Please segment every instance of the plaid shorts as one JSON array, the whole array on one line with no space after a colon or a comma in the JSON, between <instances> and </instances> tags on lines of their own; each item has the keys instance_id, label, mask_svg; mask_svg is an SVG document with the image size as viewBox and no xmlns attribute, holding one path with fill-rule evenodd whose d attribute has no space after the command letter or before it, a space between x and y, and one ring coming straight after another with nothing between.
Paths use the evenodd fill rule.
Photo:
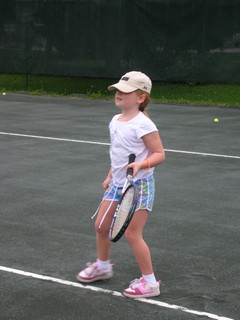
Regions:
<instances>
[{"instance_id":1,"label":"plaid shorts","mask_svg":"<svg viewBox=\"0 0 240 320\"><path fill-rule=\"evenodd\" d=\"M148 211L152 211L154 201L155 193L155 181L153 176L150 176L150 177L139 180L135 182L138 187L140 192L139 193L138 202L137 206L136 211L142 209L147 209ZM119 201L121 197L122 191L122 187L119 187L115 186L111 181L110 184L108 188L105 192L103 198L103 200L112 201Z\"/></svg>"}]
</instances>

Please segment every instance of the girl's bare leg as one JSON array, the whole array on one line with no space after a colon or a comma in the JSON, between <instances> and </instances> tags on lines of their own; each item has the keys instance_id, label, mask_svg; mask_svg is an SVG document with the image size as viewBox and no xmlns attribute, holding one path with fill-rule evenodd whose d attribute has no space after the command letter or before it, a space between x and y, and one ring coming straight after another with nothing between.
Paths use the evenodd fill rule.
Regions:
<instances>
[{"instance_id":1,"label":"girl's bare leg","mask_svg":"<svg viewBox=\"0 0 240 320\"><path fill-rule=\"evenodd\" d=\"M147 210L138 210L134 215L132 220L128 228L125 233L126 238L128 242L131 247L136 260L141 270L142 274L147 275L152 274L153 270L151 256L149 248L143 238L142 232L148 216L148 214Z\"/></svg>"},{"instance_id":2,"label":"girl's bare leg","mask_svg":"<svg viewBox=\"0 0 240 320\"><path fill-rule=\"evenodd\" d=\"M113 215L114 215L117 206L117 202L115 201L111 203L110 201L103 201L103 202L99 210L97 218L95 224L96 236L97 256L99 260L104 261L109 260L110 258L110 247L111 243L109 239L109 230ZM104 218L104 216L109 207L110 205L110 208L108 212Z\"/></svg>"}]
</instances>

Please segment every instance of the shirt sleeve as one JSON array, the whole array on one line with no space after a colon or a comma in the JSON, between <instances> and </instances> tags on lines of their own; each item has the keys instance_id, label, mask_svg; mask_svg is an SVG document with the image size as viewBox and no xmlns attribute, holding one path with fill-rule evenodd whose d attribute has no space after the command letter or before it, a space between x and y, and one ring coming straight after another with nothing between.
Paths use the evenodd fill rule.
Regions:
<instances>
[{"instance_id":1,"label":"shirt sleeve","mask_svg":"<svg viewBox=\"0 0 240 320\"><path fill-rule=\"evenodd\" d=\"M139 138L141 138L147 134L151 133L152 132L158 131L157 127L156 126L153 122L152 120L147 117L146 117L144 121L141 121L140 125L139 126L137 134L139 140Z\"/></svg>"}]
</instances>

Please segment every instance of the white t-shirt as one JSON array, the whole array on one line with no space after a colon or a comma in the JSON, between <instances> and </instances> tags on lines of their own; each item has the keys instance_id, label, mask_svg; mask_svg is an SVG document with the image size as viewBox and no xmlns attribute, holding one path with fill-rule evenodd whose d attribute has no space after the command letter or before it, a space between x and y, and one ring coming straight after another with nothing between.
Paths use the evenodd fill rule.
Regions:
<instances>
[{"instance_id":1,"label":"white t-shirt","mask_svg":"<svg viewBox=\"0 0 240 320\"><path fill-rule=\"evenodd\" d=\"M130 120L126 122L119 121L120 114L115 115L112 119L109 125L111 144L110 149L111 167L112 171L113 183L117 186L122 187L126 178L126 168L128 161L129 154L134 153L136 157L135 161L142 161L152 154L143 141L142 137L145 135L158 130L156 126L151 119L146 116L143 112L139 112L135 117ZM134 178L135 181L141 179L149 177L154 172L154 168L140 170Z\"/></svg>"}]
</instances>

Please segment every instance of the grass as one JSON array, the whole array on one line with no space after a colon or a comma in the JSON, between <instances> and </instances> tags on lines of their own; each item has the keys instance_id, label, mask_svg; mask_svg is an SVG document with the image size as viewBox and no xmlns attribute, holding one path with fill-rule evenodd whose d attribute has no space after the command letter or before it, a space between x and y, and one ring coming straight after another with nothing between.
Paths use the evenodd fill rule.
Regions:
<instances>
[{"instance_id":1,"label":"grass","mask_svg":"<svg viewBox=\"0 0 240 320\"><path fill-rule=\"evenodd\" d=\"M0 74L0 92L9 92L26 93L36 95L59 95L68 96L66 95L85 97L95 99L105 99L112 98L113 93L108 91L107 87L118 80L114 79L109 79L70 77L33 75L13 74ZM197 105L216 106L225 106L240 107L240 84L197 84L191 83L187 84L171 83L164 83L154 82L151 96L153 101L157 103Z\"/></svg>"},{"instance_id":2,"label":"grass","mask_svg":"<svg viewBox=\"0 0 240 320\"><path fill-rule=\"evenodd\" d=\"M223 106L240 107L240 85L234 84L203 84L199 85L189 84L174 84L164 83L159 85L153 89L152 97L159 102L195 105Z\"/></svg>"}]
</instances>

